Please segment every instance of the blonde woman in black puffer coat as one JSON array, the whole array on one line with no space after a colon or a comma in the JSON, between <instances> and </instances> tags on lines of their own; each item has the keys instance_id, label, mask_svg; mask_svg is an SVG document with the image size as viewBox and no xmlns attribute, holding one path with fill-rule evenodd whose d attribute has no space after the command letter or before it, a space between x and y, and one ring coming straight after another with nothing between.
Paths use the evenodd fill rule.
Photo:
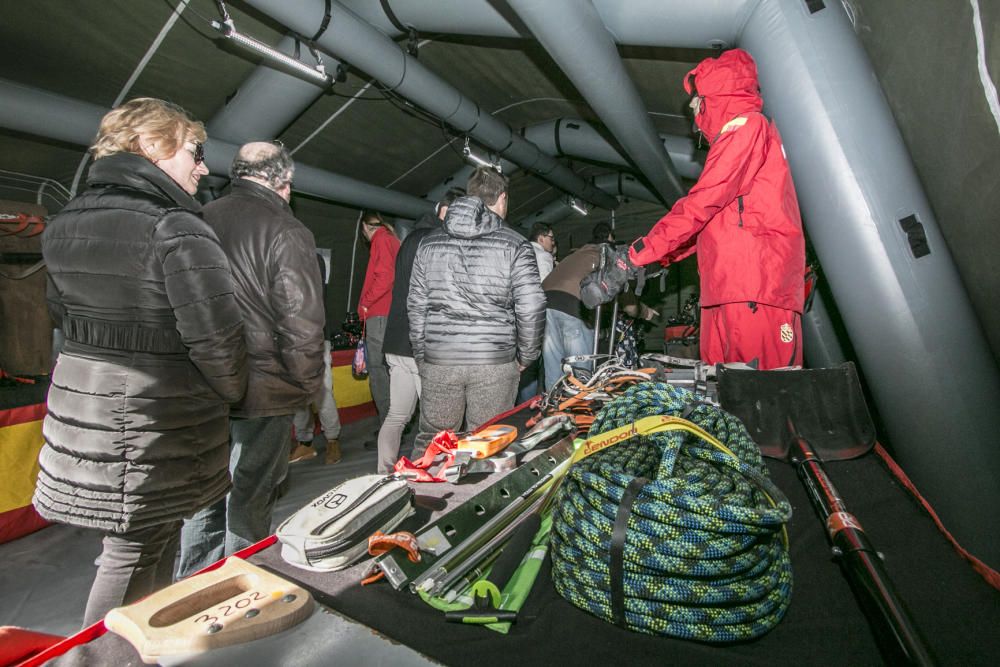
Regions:
<instances>
[{"instance_id":1,"label":"blonde woman in black puffer coat","mask_svg":"<svg viewBox=\"0 0 1000 667\"><path fill-rule=\"evenodd\" d=\"M101 619L109 609L137 600L171 583L182 518L224 496L229 488L228 404L242 397L246 382L243 324L234 296L229 265L215 234L197 214L200 208L194 197L201 176L207 174L202 146L206 138L203 126L177 106L150 97L129 101L104 116L94 147L87 190L70 202L49 224L42 241L48 270L49 310L67 338L52 377L34 506L48 520L97 529L104 533L103 550L85 614L85 626Z\"/></svg>"}]
</instances>

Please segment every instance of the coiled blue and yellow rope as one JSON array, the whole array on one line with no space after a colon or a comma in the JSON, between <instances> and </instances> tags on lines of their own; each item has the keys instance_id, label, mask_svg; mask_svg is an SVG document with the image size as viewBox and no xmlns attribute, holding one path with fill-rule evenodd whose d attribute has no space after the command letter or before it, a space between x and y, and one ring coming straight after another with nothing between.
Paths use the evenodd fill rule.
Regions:
<instances>
[{"instance_id":1,"label":"coiled blue and yellow rope","mask_svg":"<svg viewBox=\"0 0 1000 667\"><path fill-rule=\"evenodd\" d=\"M692 392L666 384L648 382L631 387L601 410L590 431L590 437L650 416L671 415L688 419L722 443L715 445L685 431L672 430L636 437L583 459L571 468L554 502L552 538L553 577L558 593L576 606L635 631L712 642L730 642L754 638L773 628L784 615L791 597L792 573L782 527L792 514L789 502L770 480L759 451L738 419L714 406L700 403ZM612 536L618 522L618 551L613 555Z\"/></svg>"}]
</instances>

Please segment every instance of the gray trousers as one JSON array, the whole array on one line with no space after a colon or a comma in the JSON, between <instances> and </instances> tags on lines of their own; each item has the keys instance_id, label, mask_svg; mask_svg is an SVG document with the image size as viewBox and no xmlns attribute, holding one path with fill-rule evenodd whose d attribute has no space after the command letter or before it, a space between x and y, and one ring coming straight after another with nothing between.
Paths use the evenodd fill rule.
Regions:
<instances>
[{"instance_id":1,"label":"gray trousers","mask_svg":"<svg viewBox=\"0 0 1000 667\"><path fill-rule=\"evenodd\" d=\"M316 407L316 413L322 427L325 436L328 441L340 439L341 425L338 411L333 392L331 349L330 340L324 340L324 364L325 372L323 385L312 396L309 403L295 413L293 422L297 441L307 445L312 443L314 429L312 408Z\"/></svg>"},{"instance_id":2,"label":"gray trousers","mask_svg":"<svg viewBox=\"0 0 1000 667\"><path fill-rule=\"evenodd\" d=\"M379 432L378 441L378 456L377 473L382 474L390 473L399 457L400 444L404 428L411 418L419 400L421 391L421 381L414 358L391 354L386 355L390 376L390 406L386 417Z\"/></svg>"},{"instance_id":3,"label":"gray trousers","mask_svg":"<svg viewBox=\"0 0 1000 667\"><path fill-rule=\"evenodd\" d=\"M84 619L84 628L102 619L111 609L134 602L170 585L173 580L173 569L178 547L181 525L179 520L121 534L107 533L103 540L103 551L97 562L98 570L88 598Z\"/></svg>"},{"instance_id":4,"label":"gray trousers","mask_svg":"<svg viewBox=\"0 0 1000 667\"><path fill-rule=\"evenodd\" d=\"M500 413L513 408L520 375L516 361L498 365L444 366L425 363L420 364L421 395L420 430L414 444L412 457L415 459L422 455L433 436L441 430L449 429L457 432L462 430L463 416L468 431L474 430Z\"/></svg>"},{"instance_id":5,"label":"gray trousers","mask_svg":"<svg viewBox=\"0 0 1000 667\"><path fill-rule=\"evenodd\" d=\"M390 382L388 368L383 351L384 341L387 323L387 316L367 318L365 325L365 336L370 390L376 407L380 427L388 414L390 398Z\"/></svg>"}]
</instances>

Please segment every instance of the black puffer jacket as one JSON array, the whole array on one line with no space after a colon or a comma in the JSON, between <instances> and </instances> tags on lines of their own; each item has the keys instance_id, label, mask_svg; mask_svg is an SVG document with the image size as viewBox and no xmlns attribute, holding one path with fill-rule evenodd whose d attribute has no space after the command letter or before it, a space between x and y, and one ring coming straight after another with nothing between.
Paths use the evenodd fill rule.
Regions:
<instances>
[{"instance_id":1,"label":"black puffer jacket","mask_svg":"<svg viewBox=\"0 0 1000 667\"><path fill-rule=\"evenodd\" d=\"M246 179L237 179L230 194L206 205L203 212L204 218L218 235L222 246L231 263L236 297L243 315L246 334L249 376L246 397L232 407L232 416L250 418L291 414L304 405L322 384L325 367L323 361L323 329L325 318L321 281L314 235L294 217L287 202L267 187Z\"/></svg>"},{"instance_id":2,"label":"black puffer jacket","mask_svg":"<svg viewBox=\"0 0 1000 667\"><path fill-rule=\"evenodd\" d=\"M538 358L544 329L546 304L532 247L525 238L511 229L477 197L463 197L455 200L449 208L442 229L431 232L420 244L413 267L408 298L411 342L415 360L438 365L496 365L516 360L524 366Z\"/></svg>"},{"instance_id":3,"label":"black puffer jacket","mask_svg":"<svg viewBox=\"0 0 1000 667\"><path fill-rule=\"evenodd\" d=\"M179 519L223 497L230 487L228 405L242 395L246 382L243 329L227 260L214 233L195 213L200 206L167 175L143 157L119 153L96 161L89 171L89 189L69 203L49 224L41 241L48 270L50 312L67 339L52 376L34 505L46 519L115 532L124 532Z\"/></svg>"},{"instance_id":4,"label":"black puffer jacket","mask_svg":"<svg viewBox=\"0 0 1000 667\"><path fill-rule=\"evenodd\" d=\"M432 213L427 213L416 222L413 229L406 237L397 253L392 292L392 303L389 311L383 347L383 353L409 357L413 356L412 348L409 339L409 322L407 302L412 266L421 241L432 231L441 227L441 221Z\"/></svg>"}]
</instances>

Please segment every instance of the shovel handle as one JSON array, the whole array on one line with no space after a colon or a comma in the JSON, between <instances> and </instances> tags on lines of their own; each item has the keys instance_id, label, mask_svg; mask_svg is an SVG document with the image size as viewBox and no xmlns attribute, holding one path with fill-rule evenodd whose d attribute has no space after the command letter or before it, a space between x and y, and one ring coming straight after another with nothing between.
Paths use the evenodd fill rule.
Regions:
<instances>
[{"instance_id":1,"label":"shovel handle","mask_svg":"<svg viewBox=\"0 0 1000 667\"><path fill-rule=\"evenodd\" d=\"M926 665L936 664L885 570L881 557L872 544L855 516L848 511L842 499L823 468L822 463L806 440L799 435L789 419L789 427L792 434L792 460L814 506L824 522L834 553L872 628L887 664Z\"/></svg>"}]
</instances>

